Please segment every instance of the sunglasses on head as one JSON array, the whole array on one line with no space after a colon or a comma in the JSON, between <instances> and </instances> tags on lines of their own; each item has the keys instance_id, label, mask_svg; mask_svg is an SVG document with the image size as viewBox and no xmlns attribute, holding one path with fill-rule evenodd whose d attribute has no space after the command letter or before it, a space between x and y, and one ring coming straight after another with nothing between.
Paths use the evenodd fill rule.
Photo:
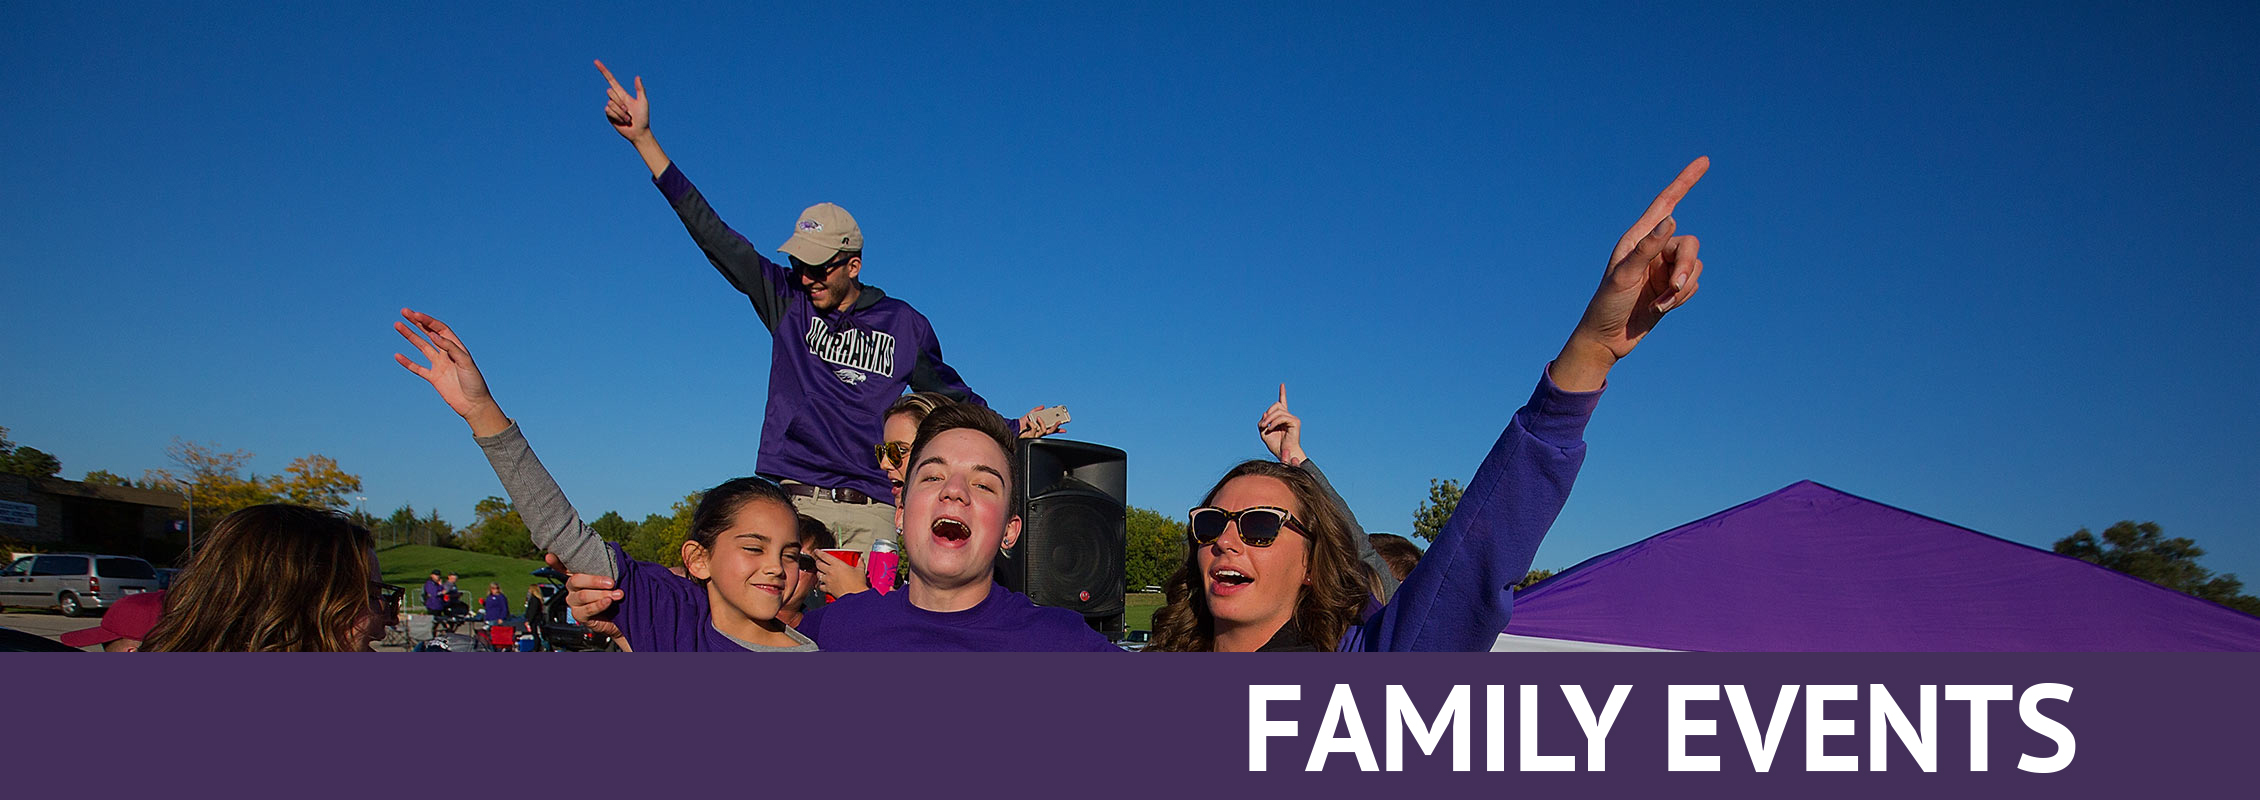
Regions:
<instances>
[{"instance_id":1,"label":"sunglasses on head","mask_svg":"<svg viewBox=\"0 0 2260 800\"><path fill-rule=\"evenodd\" d=\"M875 445L875 454L883 467L899 467L911 450L911 446L909 442L893 441Z\"/></svg>"},{"instance_id":2,"label":"sunglasses on head","mask_svg":"<svg viewBox=\"0 0 2260 800\"><path fill-rule=\"evenodd\" d=\"M1299 531L1302 526L1284 509L1266 506L1257 506L1234 512L1214 507L1197 507L1189 511L1189 533L1195 545L1208 545L1220 538L1229 524L1237 520L1239 540L1251 547L1268 547L1275 542L1283 528L1292 527Z\"/></svg>"}]
</instances>

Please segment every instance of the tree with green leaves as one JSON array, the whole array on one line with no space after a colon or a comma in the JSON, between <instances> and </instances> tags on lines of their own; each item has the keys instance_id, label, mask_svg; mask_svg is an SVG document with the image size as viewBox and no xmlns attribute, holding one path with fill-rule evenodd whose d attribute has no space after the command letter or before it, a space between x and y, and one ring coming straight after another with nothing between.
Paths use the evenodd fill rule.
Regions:
<instances>
[{"instance_id":1,"label":"tree with green leaves","mask_svg":"<svg viewBox=\"0 0 2260 800\"><path fill-rule=\"evenodd\" d=\"M470 535L468 550L515 558L539 558L542 551L531 541L530 530L509 500L498 496L490 496L479 501L474 508L475 520L469 527Z\"/></svg>"},{"instance_id":2,"label":"tree with green leaves","mask_svg":"<svg viewBox=\"0 0 2260 800\"><path fill-rule=\"evenodd\" d=\"M1513 588L1519 591L1556 574L1555 570L1543 569L1532 569L1526 573L1525 577L1516 583Z\"/></svg>"},{"instance_id":3,"label":"tree with green leaves","mask_svg":"<svg viewBox=\"0 0 2260 800\"><path fill-rule=\"evenodd\" d=\"M1441 532L1454 511L1463 494L1463 486L1455 479L1432 479L1428 498L1420 503L1415 510L1412 536L1432 543Z\"/></svg>"},{"instance_id":4,"label":"tree with green leaves","mask_svg":"<svg viewBox=\"0 0 2260 800\"><path fill-rule=\"evenodd\" d=\"M8 439L8 429L0 426L0 472L34 478L44 478L53 477L60 473L61 465L56 457L38 449L17 444Z\"/></svg>"},{"instance_id":5,"label":"tree with green leaves","mask_svg":"<svg viewBox=\"0 0 2260 800\"><path fill-rule=\"evenodd\" d=\"M1188 542L1184 524L1173 518L1148 509L1129 507L1126 512L1125 582L1127 591L1138 592L1151 585L1161 585L1181 568Z\"/></svg>"},{"instance_id":6,"label":"tree with green leaves","mask_svg":"<svg viewBox=\"0 0 2260 800\"><path fill-rule=\"evenodd\" d=\"M682 543L687 540L692 518L703 492L694 492L672 506L670 515L651 514L646 517L623 548L631 558L665 566L680 566Z\"/></svg>"},{"instance_id":7,"label":"tree with green leaves","mask_svg":"<svg viewBox=\"0 0 2260 800\"><path fill-rule=\"evenodd\" d=\"M2260 599L2242 593L2242 582L2233 574L2216 574L2196 562L2206 553L2187 537L2166 538L2158 523L2123 520L2107 528L2099 538L2084 527L2053 545L2055 552L2249 613L2260 616Z\"/></svg>"},{"instance_id":8,"label":"tree with green leaves","mask_svg":"<svg viewBox=\"0 0 2260 800\"><path fill-rule=\"evenodd\" d=\"M607 511L595 521L588 523L588 527L607 543L623 544L631 539L637 529L637 525L628 521L616 511Z\"/></svg>"},{"instance_id":9,"label":"tree with green leaves","mask_svg":"<svg viewBox=\"0 0 2260 800\"><path fill-rule=\"evenodd\" d=\"M170 487L153 487L145 486L141 482L129 479L104 470L94 470L86 473L80 480L84 483L92 485L128 488L172 488Z\"/></svg>"}]
</instances>

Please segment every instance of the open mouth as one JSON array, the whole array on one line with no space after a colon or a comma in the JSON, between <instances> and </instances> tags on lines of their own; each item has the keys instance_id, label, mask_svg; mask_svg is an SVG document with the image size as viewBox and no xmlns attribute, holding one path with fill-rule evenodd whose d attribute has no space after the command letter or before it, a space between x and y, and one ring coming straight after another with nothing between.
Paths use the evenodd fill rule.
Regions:
<instances>
[{"instance_id":1,"label":"open mouth","mask_svg":"<svg viewBox=\"0 0 2260 800\"><path fill-rule=\"evenodd\" d=\"M959 520L948 518L942 518L934 521L931 527L932 534L939 539L949 542L962 542L970 539L970 529L966 524Z\"/></svg>"},{"instance_id":2,"label":"open mouth","mask_svg":"<svg viewBox=\"0 0 2260 800\"><path fill-rule=\"evenodd\" d=\"M1252 583L1253 578L1235 569L1226 568L1213 571L1210 576L1213 583L1220 588L1225 587L1237 588Z\"/></svg>"}]
</instances>

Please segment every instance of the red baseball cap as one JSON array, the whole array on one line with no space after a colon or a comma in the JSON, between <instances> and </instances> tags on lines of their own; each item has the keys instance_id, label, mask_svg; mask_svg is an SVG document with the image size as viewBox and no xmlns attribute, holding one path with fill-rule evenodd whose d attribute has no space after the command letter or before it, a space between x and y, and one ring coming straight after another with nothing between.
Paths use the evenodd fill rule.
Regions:
<instances>
[{"instance_id":1,"label":"red baseball cap","mask_svg":"<svg viewBox=\"0 0 2260 800\"><path fill-rule=\"evenodd\" d=\"M157 622L163 609L165 591L154 591L129 595L112 605L104 615L99 626L65 633L58 637L63 644L73 647L100 645L119 639L143 640Z\"/></svg>"}]
</instances>

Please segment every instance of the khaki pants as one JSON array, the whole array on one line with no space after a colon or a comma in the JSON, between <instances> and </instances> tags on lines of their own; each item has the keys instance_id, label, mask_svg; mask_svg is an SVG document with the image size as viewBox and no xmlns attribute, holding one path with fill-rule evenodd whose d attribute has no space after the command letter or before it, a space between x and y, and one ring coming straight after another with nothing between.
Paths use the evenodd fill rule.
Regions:
<instances>
[{"instance_id":1,"label":"khaki pants","mask_svg":"<svg viewBox=\"0 0 2260 800\"><path fill-rule=\"evenodd\" d=\"M795 495L793 500L796 511L824 523L834 534L840 548L869 552L877 539L898 540L894 525L894 507L885 503L852 504Z\"/></svg>"}]
</instances>

